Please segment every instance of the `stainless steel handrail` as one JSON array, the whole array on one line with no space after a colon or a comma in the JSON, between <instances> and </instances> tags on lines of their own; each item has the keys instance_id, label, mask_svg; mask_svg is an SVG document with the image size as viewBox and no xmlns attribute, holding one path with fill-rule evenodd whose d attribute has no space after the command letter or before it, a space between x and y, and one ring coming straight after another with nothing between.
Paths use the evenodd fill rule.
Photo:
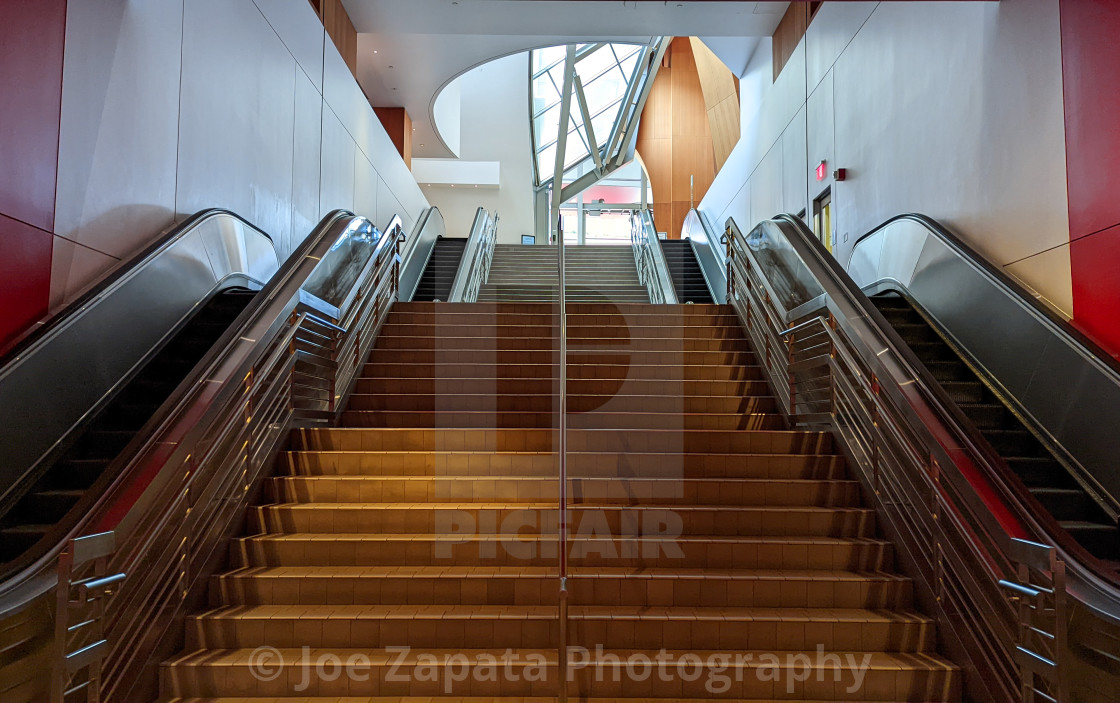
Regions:
<instances>
[{"instance_id":1,"label":"stainless steel handrail","mask_svg":"<svg viewBox=\"0 0 1120 703\"><path fill-rule=\"evenodd\" d=\"M1120 631L1120 601L1095 570L1054 540L1046 525L1008 481L998 458L953 415L948 401L853 282L796 218L784 216L761 224L745 237L729 218L727 228L731 298L779 400L798 426L821 426L836 435L862 483L869 489L886 529L929 600L951 654L965 664L966 682L973 697L994 701L1025 700L1036 691L1057 700L1069 700L1072 668L1083 663L1077 649L1108 653ZM1029 592L1037 602L1026 603L1022 594Z\"/></svg>"},{"instance_id":2,"label":"stainless steel handrail","mask_svg":"<svg viewBox=\"0 0 1120 703\"><path fill-rule=\"evenodd\" d=\"M109 533L115 537L116 551L100 562L100 568L110 574L126 574L117 594L100 604L106 643L97 664L101 699L111 701L151 700L157 692L154 663L173 653L177 638L168 636L184 613L197 604L206 587L206 573L215 567L266 469L292 427L334 421L398 292L401 231L399 217L379 237L369 221L342 210L329 214L260 294L255 302L162 408L153 432L130 445L118 478L71 533L70 543L87 535ZM332 249L345 235L366 234L372 249L336 315L325 314L302 288L319 266L330 265ZM61 586L55 573L56 553L22 574L19 584L5 584L4 615L35 606ZM65 658L52 661L51 689L64 690L72 670ZM79 642L56 648L63 653Z\"/></svg>"},{"instance_id":3,"label":"stainless steel handrail","mask_svg":"<svg viewBox=\"0 0 1120 703\"><path fill-rule=\"evenodd\" d=\"M443 216L437 207L428 207L420 217L409 239L411 243L406 245L402 254L400 296L401 301L411 301L434 251L437 241L446 234L446 226Z\"/></svg>"},{"instance_id":4,"label":"stainless steel handrail","mask_svg":"<svg viewBox=\"0 0 1120 703\"><path fill-rule=\"evenodd\" d=\"M498 217L496 212L492 217L486 209L479 207L476 214L447 302L476 302L481 285L487 281L496 242Z\"/></svg>"},{"instance_id":5,"label":"stainless steel handrail","mask_svg":"<svg viewBox=\"0 0 1120 703\"><path fill-rule=\"evenodd\" d=\"M652 304L676 304L678 300L665 257L662 249L649 210L642 210L631 215L631 243L639 280L647 289Z\"/></svg>"},{"instance_id":6,"label":"stainless steel handrail","mask_svg":"<svg viewBox=\"0 0 1120 703\"><path fill-rule=\"evenodd\" d=\"M726 302L727 290L725 249L718 236L700 211L692 208L686 217L682 230L681 236L690 240L693 251L699 264L712 299L718 303Z\"/></svg>"},{"instance_id":7,"label":"stainless steel handrail","mask_svg":"<svg viewBox=\"0 0 1120 703\"><path fill-rule=\"evenodd\" d=\"M558 479L559 483L558 518L558 562L559 584L558 602L559 634L558 663L558 703L566 703L568 699L569 662L568 657L569 599L568 581L568 541L569 521L567 495L567 400L567 357L568 349L567 326L565 247L562 220L557 220L558 241L557 246L559 331L558 390Z\"/></svg>"}]
</instances>

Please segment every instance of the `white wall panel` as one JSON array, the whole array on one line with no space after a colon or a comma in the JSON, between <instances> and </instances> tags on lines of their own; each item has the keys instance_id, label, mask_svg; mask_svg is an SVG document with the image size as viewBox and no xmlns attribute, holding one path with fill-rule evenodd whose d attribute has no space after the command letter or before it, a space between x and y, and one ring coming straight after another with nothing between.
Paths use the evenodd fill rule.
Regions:
<instances>
[{"instance_id":1,"label":"white wall panel","mask_svg":"<svg viewBox=\"0 0 1120 703\"><path fill-rule=\"evenodd\" d=\"M763 159L752 176L750 197L751 213L755 220L749 220L745 229L753 228L757 220L767 219L783 212L782 173L782 149L779 141ZM740 228L744 228L744 223L737 220Z\"/></svg>"},{"instance_id":2,"label":"white wall panel","mask_svg":"<svg viewBox=\"0 0 1120 703\"><path fill-rule=\"evenodd\" d=\"M394 209L409 228L428 203L357 85L306 0L168 0L162 3L133 0L87 0L71 3L68 14L63 87L56 231L74 240L56 239L50 302L58 306L99 278L117 259L133 255L176 220L203 208L226 207L271 234L282 257L307 235L325 211L337 208L365 210L378 219L381 210Z\"/></svg>"},{"instance_id":3,"label":"white wall panel","mask_svg":"<svg viewBox=\"0 0 1120 703\"><path fill-rule=\"evenodd\" d=\"M1008 265L1006 271L1029 287L1040 292L1046 302L1068 315L1073 308L1071 262L1068 243Z\"/></svg>"},{"instance_id":4,"label":"white wall panel","mask_svg":"<svg viewBox=\"0 0 1120 703\"><path fill-rule=\"evenodd\" d=\"M335 209L344 209L353 211L355 206L355 159L357 147L341 123L329 107L324 106L323 112L320 193L319 214L320 218Z\"/></svg>"},{"instance_id":5,"label":"white wall panel","mask_svg":"<svg viewBox=\"0 0 1120 703\"><path fill-rule=\"evenodd\" d=\"M311 4L305 0L254 0L255 4L318 91L322 90L324 44L326 33Z\"/></svg>"},{"instance_id":6,"label":"white wall panel","mask_svg":"<svg viewBox=\"0 0 1120 703\"><path fill-rule=\"evenodd\" d=\"M379 175L364 155L360 150L355 152L354 191L354 204L353 211L357 214L368 218L381 226L383 222L378 212L378 189Z\"/></svg>"},{"instance_id":7,"label":"white wall panel","mask_svg":"<svg viewBox=\"0 0 1120 703\"><path fill-rule=\"evenodd\" d=\"M835 2L822 4L806 32L804 42L806 49L806 66L807 86L810 92L817 86L831 68L833 64L879 4L878 2Z\"/></svg>"},{"instance_id":8,"label":"white wall panel","mask_svg":"<svg viewBox=\"0 0 1120 703\"><path fill-rule=\"evenodd\" d=\"M49 310L53 312L76 299L82 292L100 276L110 271L118 264L119 260L61 237L53 236L51 267L51 288L49 304Z\"/></svg>"},{"instance_id":9,"label":"white wall panel","mask_svg":"<svg viewBox=\"0 0 1120 703\"><path fill-rule=\"evenodd\" d=\"M808 97L806 109L807 119L807 156L805 168L811 200L832 183L832 174L835 158L834 82L833 74L830 70ZM827 162L826 175L823 181L816 181L816 168L822 160Z\"/></svg>"},{"instance_id":10,"label":"white wall panel","mask_svg":"<svg viewBox=\"0 0 1120 703\"><path fill-rule=\"evenodd\" d=\"M294 104L293 147L292 228L288 244L283 253L286 257L307 236L320 218L319 197L321 158L321 134L323 105L321 97L301 68L295 68L296 87Z\"/></svg>"},{"instance_id":11,"label":"white wall panel","mask_svg":"<svg viewBox=\"0 0 1120 703\"><path fill-rule=\"evenodd\" d=\"M182 29L182 1L148 3L140 0L87 0L70 4L68 12L58 164L55 233L117 257L128 256L173 222L175 209L176 138L178 127L180 44ZM66 286L69 276L58 284Z\"/></svg>"},{"instance_id":12,"label":"white wall panel","mask_svg":"<svg viewBox=\"0 0 1120 703\"><path fill-rule=\"evenodd\" d=\"M797 114L784 133L782 139L782 211L795 214L807 208L808 198L807 174L804 168L807 158L806 112L803 108Z\"/></svg>"},{"instance_id":13,"label":"white wall panel","mask_svg":"<svg viewBox=\"0 0 1120 703\"><path fill-rule=\"evenodd\" d=\"M770 45L761 44L741 83L743 131L741 141L700 206L710 218L718 219L742 183L750 190L754 220L773 215L774 178L780 178L786 209L792 210L788 169L794 150L790 120L804 106L806 117L805 161L802 168L811 198L830 183L833 169L847 168L848 180L832 185L837 257L844 262L857 237L890 217L903 212L920 212L938 219L998 265L1008 266L1050 300L1067 307L1070 297L1066 182L1058 0L1018 0L999 3L826 3L776 83L769 84ZM828 179L818 184L812 172L821 159L828 160ZM785 172L769 163L775 146L786 153Z\"/></svg>"},{"instance_id":14,"label":"white wall panel","mask_svg":"<svg viewBox=\"0 0 1120 703\"><path fill-rule=\"evenodd\" d=\"M185 10L177 198L177 208L184 214L208 207L228 207L279 241L284 241L292 224L291 217L295 83L294 60L250 0L190 0Z\"/></svg>"}]
</instances>

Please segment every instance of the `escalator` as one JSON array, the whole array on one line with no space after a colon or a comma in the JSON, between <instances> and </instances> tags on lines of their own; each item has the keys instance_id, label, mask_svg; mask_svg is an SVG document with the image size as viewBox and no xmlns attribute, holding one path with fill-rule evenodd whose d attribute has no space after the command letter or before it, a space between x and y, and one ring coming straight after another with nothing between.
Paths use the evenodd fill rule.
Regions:
<instances>
[{"instance_id":1,"label":"escalator","mask_svg":"<svg viewBox=\"0 0 1120 703\"><path fill-rule=\"evenodd\" d=\"M1113 562L1120 560L1120 530L1106 512L1015 412L955 350L952 345L905 296L895 290L870 295L870 300L930 373L975 426L978 432L1006 462L1028 491L1041 505L1076 541L1097 558Z\"/></svg>"},{"instance_id":2,"label":"escalator","mask_svg":"<svg viewBox=\"0 0 1120 703\"><path fill-rule=\"evenodd\" d=\"M215 293L151 359L69 441L69 447L17 498L9 498L9 508L0 517L0 563L14 562L57 529L72 522L67 516L90 503L107 468L134 438L158 409L255 297L255 291L240 287L232 287Z\"/></svg>"},{"instance_id":3,"label":"escalator","mask_svg":"<svg viewBox=\"0 0 1120 703\"><path fill-rule=\"evenodd\" d=\"M155 429L159 410L216 345L280 266L271 238L236 215L224 210L206 210L184 220L84 294L13 344L0 359L0 578L18 573L52 551L116 480L121 458Z\"/></svg>"},{"instance_id":4,"label":"escalator","mask_svg":"<svg viewBox=\"0 0 1120 703\"><path fill-rule=\"evenodd\" d=\"M670 240L666 239L659 239L671 279L677 295L677 299L680 303L713 304L713 300L702 270L692 246L691 240L687 239Z\"/></svg>"},{"instance_id":5,"label":"escalator","mask_svg":"<svg viewBox=\"0 0 1120 703\"><path fill-rule=\"evenodd\" d=\"M441 237L435 242L431 255L420 279L412 300L429 302L434 301L448 301L468 240L467 238L457 238Z\"/></svg>"}]
</instances>

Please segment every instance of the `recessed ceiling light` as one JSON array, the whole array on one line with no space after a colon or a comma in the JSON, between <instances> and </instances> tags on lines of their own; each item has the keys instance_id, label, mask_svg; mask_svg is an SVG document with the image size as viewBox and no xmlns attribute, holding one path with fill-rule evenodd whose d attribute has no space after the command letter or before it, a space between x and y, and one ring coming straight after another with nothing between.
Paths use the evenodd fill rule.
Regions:
<instances>
[{"instance_id":1,"label":"recessed ceiling light","mask_svg":"<svg viewBox=\"0 0 1120 703\"><path fill-rule=\"evenodd\" d=\"M378 54L378 50L374 50L373 52L374 54Z\"/></svg>"}]
</instances>

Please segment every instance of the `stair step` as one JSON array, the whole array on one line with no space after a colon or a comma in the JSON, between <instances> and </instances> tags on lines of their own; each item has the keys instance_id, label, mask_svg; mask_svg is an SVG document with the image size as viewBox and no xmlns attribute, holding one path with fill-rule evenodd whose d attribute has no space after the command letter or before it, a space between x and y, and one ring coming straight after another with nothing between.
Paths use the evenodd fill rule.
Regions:
<instances>
[{"instance_id":1,"label":"stair step","mask_svg":"<svg viewBox=\"0 0 1120 703\"><path fill-rule=\"evenodd\" d=\"M847 507L859 502L859 484L855 481L817 481L813 480L579 477L568 479L569 501L576 504L587 502L606 505L639 501L666 505ZM489 476L290 476L269 479L270 495L277 502L322 503L416 502L423 503L450 501L495 503L502 500L529 501L548 501L557 499L559 488L555 477Z\"/></svg>"},{"instance_id":2,"label":"stair step","mask_svg":"<svg viewBox=\"0 0 1120 703\"><path fill-rule=\"evenodd\" d=\"M326 573L322 568L301 566L244 568L211 578L211 604L216 605L417 604L503 605L556 605L557 573L553 567L409 566L332 566ZM912 603L912 584L908 579L884 572L813 570L673 569L669 568L633 569L606 567L599 569L574 569L569 573L568 586L570 604L644 603L653 606L737 606L803 608L907 608Z\"/></svg>"},{"instance_id":3,"label":"stair step","mask_svg":"<svg viewBox=\"0 0 1120 703\"><path fill-rule=\"evenodd\" d=\"M576 648L569 657L575 661L568 686L571 696L608 696L626 693L629 702L670 692L674 700L710 698L714 680L721 698L770 699L777 692L802 701L809 697L837 700L939 701L959 698L962 677L958 668L936 655L921 653L709 650L603 650L586 652ZM247 648L189 652L163 664L160 672L164 690L172 696L217 696L228 686L250 696L372 696L401 694L402 687L419 696L555 696L557 665L556 649L417 649L281 648L268 652L271 678L260 675L261 653ZM315 675L323 662L351 662L361 676ZM630 677L622 684L627 668L649 672L645 677ZM483 667L490 675L471 675L471 665ZM655 674L660 662L666 662L661 674Z\"/></svg>"},{"instance_id":4,"label":"stair step","mask_svg":"<svg viewBox=\"0 0 1120 703\"><path fill-rule=\"evenodd\" d=\"M291 534L274 533L240 538L234 542L231 561L233 567L294 566L332 567L337 566L545 566L556 569L558 538L552 535L391 533L316 533L305 531ZM572 568L606 567L647 569L665 567L665 556L670 553L675 569L774 569L870 571L889 569L894 562L891 544L871 537L687 535L673 538L648 537L617 539L608 537L572 539L569 549ZM463 519L464 530L474 527Z\"/></svg>"},{"instance_id":5,"label":"stair step","mask_svg":"<svg viewBox=\"0 0 1120 703\"><path fill-rule=\"evenodd\" d=\"M554 602L546 605L288 605L231 606L218 608L187 619L187 648L233 649L251 647L373 647L406 646L415 648L464 647L545 649L559 641L559 616ZM929 618L901 611L831 608L783 608L635 606L622 604L606 606L569 606L569 644L610 649L656 649L673 640L698 649L810 650L818 645L828 651L925 652L931 647L933 630ZM823 618L830 627L812 627Z\"/></svg>"}]
</instances>

